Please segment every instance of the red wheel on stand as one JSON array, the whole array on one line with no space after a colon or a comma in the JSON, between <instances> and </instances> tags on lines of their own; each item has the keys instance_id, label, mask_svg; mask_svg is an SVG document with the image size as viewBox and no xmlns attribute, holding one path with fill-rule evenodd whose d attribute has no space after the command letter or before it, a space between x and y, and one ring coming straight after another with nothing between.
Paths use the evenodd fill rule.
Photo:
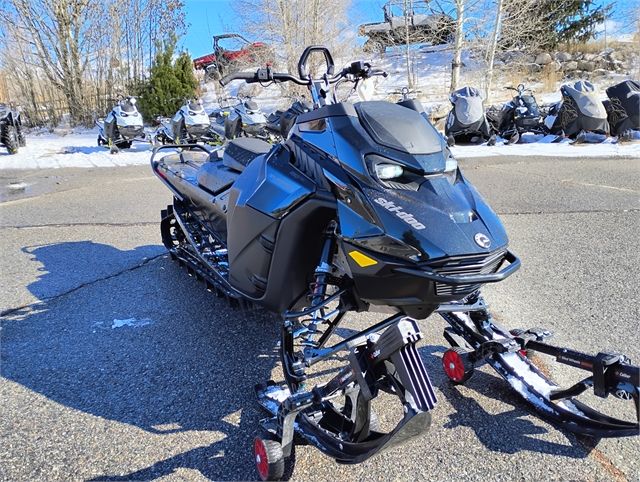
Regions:
<instances>
[{"instance_id":1,"label":"red wheel on stand","mask_svg":"<svg viewBox=\"0 0 640 482\"><path fill-rule=\"evenodd\" d=\"M288 480L292 475L295 463L295 445L292 446L290 457L284 457L282 446L278 441L274 440L272 434L265 437L256 437L254 440L253 452L257 470L260 480L266 481L277 480Z\"/></svg>"},{"instance_id":2,"label":"red wheel on stand","mask_svg":"<svg viewBox=\"0 0 640 482\"><path fill-rule=\"evenodd\" d=\"M462 384L472 376L474 369L473 363L469 360L469 352L463 348L457 347L447 349L443 356L442 361L444 372L451 381L458 384Z\"/></svg>"}]
</instances>

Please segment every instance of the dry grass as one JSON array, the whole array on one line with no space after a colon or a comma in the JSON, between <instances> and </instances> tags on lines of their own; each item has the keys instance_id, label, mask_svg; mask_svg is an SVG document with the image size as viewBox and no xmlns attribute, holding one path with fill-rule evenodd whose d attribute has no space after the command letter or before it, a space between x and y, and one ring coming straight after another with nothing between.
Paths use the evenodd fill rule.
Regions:
<instances>
[{"instance_id":1,"label":"dry grass","mask_svg":"<svg viewBox=\"0 0 640 482\"><path fill-rule=\"evenodd\" d=\"M570 43L557 45L556 51L565 51L573 54L578 53L591 53L596 54L601 52L607 48L611 48L615 50L628 47L628 43L624 43L614 40L610 40L605 44L604 39L600 39L596 40L591 40L585 43Z\"/></svg>"},{"instance_id":2,"label":"dry grass","mask_svg":"<svg viewBox=\"0 0 640 482\"><path fill-rule=\"evenodd\" d=\"M545 66L540 74L540 80L542 83L542 91L547 92L553 92L556 90L558 83L562 76L561 72L559 72L553 69L553 63Z\"/></svg>"}]
</instances>

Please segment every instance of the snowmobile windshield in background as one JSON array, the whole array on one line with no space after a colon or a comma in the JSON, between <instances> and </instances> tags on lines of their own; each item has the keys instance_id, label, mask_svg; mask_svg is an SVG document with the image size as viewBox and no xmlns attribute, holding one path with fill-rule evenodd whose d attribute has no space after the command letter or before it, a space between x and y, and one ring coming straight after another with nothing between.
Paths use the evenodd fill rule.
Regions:
<instances>
[{"instance_id":1,"label":"snowmobile windshield in background","mask_svg":"<svg viewBox=\"0 0 640 482\"><path fill-rule=\"evenodd\" d=\"M203 107L199 102L195 101L190 101L188 104L188 105L189 110L196 112L201 112L203 109Z\"/></svg>"},{"instance_id":2,"label":"snowmobile windshield in background","mask_svg":"<svg viewBox=\"0 0 640 482\"><path fill-rule=\"evenodd\" d=\"M631 80L627 80L606 89L607 97L613 98L617 98L621 100L621 101L627 98L640 95L640 83L636 81Z\"/></svg>"},{"instance_id":3,"label":"snowmobile windshield in background","mask_svg":"<svg viewBox=\"0 0 640 482\"><path fill-rule=\"evenodd\" d=\"M524 105L528 110L530 115L534 116L538 116L540 115L539 108L535 99L532 95L524 95L520 97Z\"/></svg>"},{"instance_id":4,"label":"snowmobile windshield in background","mask_svg":"<svg viewBox=\"0 0 640 482\"><path fill-rule=\"evenodd\" d=\"M256 102L252 101L245 101L244 104L245 107L249 113L254 113L259 110L259 108Z\"/></svg>"},{"instance_id":5,"label":"snowmobile windshield in background","mask_svg":"<svg viewBox=\"0 0 640 482\"><path fill-rule=\"evenodd\" d=\"M444 144L441 136L425 117L416 111L394 104L382 101L359 102L354 105L361 124L376 143L385 147L413 155L425 173L434 172L444 171L444 159L441 154ZM434 156L428 156L436 153L440 155Z\"/></svg>"},{"instance_id":6,"label":"snowmobile windshield in background","mask_svg":"<svg viewBox=\"0 0 640 482\"><path fill-rule=\"evenodd\" d=\"M607 115L606 110L603 104L599 99L594 85L588 81L579 80L573 84L564 84L561 89L563 95L570 96L575 102L579 110L585 115L593 118L606 119Z\"/></svg>"},{"instance_id":7,"label":"snowmobile windshield in background","mask_svg":"<svg viewBox=\"0 0 640 482\"><path fill-rule=\"evenodd\" d=\"M121 109L125 112L128 113L135 112L135 106L133 105L128 101L122 101L120 105Z\"/></svg>"}]
</instances>

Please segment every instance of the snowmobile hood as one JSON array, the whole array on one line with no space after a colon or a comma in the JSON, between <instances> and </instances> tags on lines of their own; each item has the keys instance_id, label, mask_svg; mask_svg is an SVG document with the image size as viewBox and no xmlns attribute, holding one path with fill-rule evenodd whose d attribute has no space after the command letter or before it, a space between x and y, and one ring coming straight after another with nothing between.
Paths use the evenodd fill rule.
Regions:
<instances>
[{"instance_id":1,"label":"snowmobile hood","mask_svg":"<svg viewBox=\"0 0 640 482\"><path fill-rule=\"evenodd\" d=\"M338 213L344 236L358 238L361 233L365 237L387 235L419 251L420 262L445 257L486 253L506 248L508 240L505 230L500 220L473 187L459 172L454 183L445 174L428 176L417 190L390 188L378 188L364 187L363 191L379 221L370 224L345 205L339 205ZM478 241L479 237L484 241L481 245Z\"/></svg>"},{"instance_id":2,"label":"snowmobile hood","mask_svg":"<svg viewBox=\"0 0 640 482\"><path fill-rule=\"evenodd\" d=\"M607 115L606 110L602 102L599 100L595 86L588 81L581 80L571 84L566 84L561 87L562 94L573 98L580 111L585 115L593 118L602 119L606 119Z\"/></svg>"},{"instance_id":3,"label":"snowmobile hood","mask_svg":"<svg viewBox=\"0 0 640 482\"><path fill-rule=\"evenodd\" d=\"M115 106L113 112L117 121L117 125L120 127L136 127L143 128L143 121L142 117L133 105L133 110L126 111L122 104Z\"/></svg>"}]
</instances>

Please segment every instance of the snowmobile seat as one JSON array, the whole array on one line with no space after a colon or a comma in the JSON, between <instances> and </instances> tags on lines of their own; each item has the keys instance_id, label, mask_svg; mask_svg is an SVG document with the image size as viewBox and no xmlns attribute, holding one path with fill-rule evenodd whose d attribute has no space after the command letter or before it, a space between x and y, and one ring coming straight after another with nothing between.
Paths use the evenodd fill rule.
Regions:
<instances>
[{"instance_id":1,"label":"snowmobile seat","mask_svg":"<svg viewBox=\"0 0 640 482\"><path fill-rule=\"evenodd\" d=\"M225 166L220 160L205 162L198 170L196 174L198 185L213 194L216 195L230 187L231 185L239 176L238 172Z\"/></svg>"},{"instance_id":2,"label":"snowmobile seat","mask_svg":"<svg viewBox=\"0 0 640 482\"><path fill-rule=\"evenodd\" d=\"M254 159L260 155L265 154L272 148L271 144L259 139L246 137L247 138L238 138L230 141L223 155L223 164L229 168L241 173L247 165Z\"/></svg>"}]
</instances>

